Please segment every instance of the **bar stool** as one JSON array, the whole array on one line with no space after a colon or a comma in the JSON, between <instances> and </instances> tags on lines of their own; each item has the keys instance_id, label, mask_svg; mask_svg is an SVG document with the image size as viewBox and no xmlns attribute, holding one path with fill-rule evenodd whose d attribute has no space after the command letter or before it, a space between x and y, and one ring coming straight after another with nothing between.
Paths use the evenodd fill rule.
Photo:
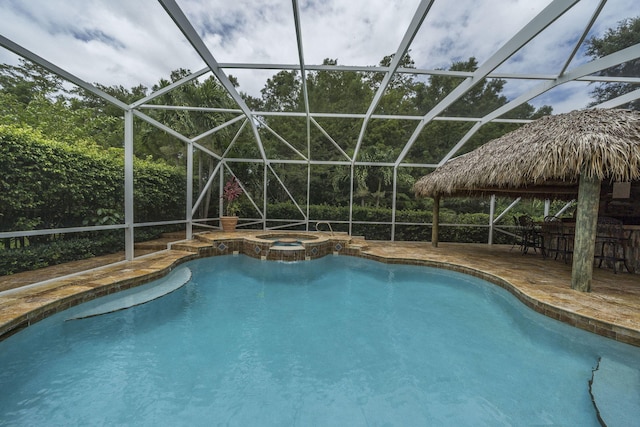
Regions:
<instances>
[{"instance_id":1,"label":"bar stool","mask_svg":"<svg viewBox=\"0 0 640 427\"><path fill-rule=\"evenodd\" d=\"M599 260L598 267L601 268L603 262L612 263L614 274L617 273L617 263L622 262L629 273L633 273L632 269L629 267L627 257L627 246L630 240L623 227L623 222L615 218L605 217L598 218L596 241L596 252L595 259ZM598 244L600 248L598 252L597 249Z\"/></svg>"},{"instance_id":2,"label":"bar stool","mask_svg":"<svg viewBox=\"0 0 640 427\"><path fill-rule=\"evenodd\" d=\"M572 253L571 246L571 234L564 233L562 221L557 216L546 216L544 219L544 226L543 224L544 234L549 235L549 244L544 249L543 254L547 258L551 253L555 253L554 259L555 261L560 254L565 263L567 262L569 257Z\"/></svg>"},{"instance_id":3,"label":"bar stool","mask_svg":"<svg viewBox=\"0 0 640 427\"><path fill-rule=\"evenodd\" d=\"M544 251L543 236L536 227L531 217L527 215L522 215L516 219L517 229L520 240L521 250L523 254L527 253L529 248L533 248L536 253L538 248L541 248L542 253L544 256Z\"/></svg>"}]
</instances>

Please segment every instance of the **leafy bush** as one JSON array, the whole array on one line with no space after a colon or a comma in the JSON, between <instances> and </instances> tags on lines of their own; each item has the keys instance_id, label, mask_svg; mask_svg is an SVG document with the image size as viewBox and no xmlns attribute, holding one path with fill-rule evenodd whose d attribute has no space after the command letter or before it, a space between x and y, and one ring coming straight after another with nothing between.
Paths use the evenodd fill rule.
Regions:
<instances>
[{"instance_id":1,"label":"leafy bush","mask_svg":"<svg viewBox=\"0 0 640 427\"><path fill-rule=\"evenodd\" d=\"M16 273L98 256L120 252L124 250L124 232L120 230L105 230L107 231L88 232L69 235L54 240L29 245L25 247L0 250L0 276ZM135 242L151 240L160 237L162 233L181 229L177 226L146 227L135 230Z\"/></svg>"},{"instance_id":2,"label":"leafy bush","mask_svg":"<svg viewBox=\"0 0 640 427\"><path fill-rule=\"evenodd\" d=\"M122 247L122 240L112 233L100 239L86 238L88 237L57 240L47 243L31 245L24 248L16 248L3 250L0 259L0 275L6 275L64 263L72 261L84 259L115 252Z\"/></svg>"},{"instance_id":3,"label":"leafy bush","mask_svg":"<svg viewBox=\"0 0 640 427\"><path fill-rule=\"evenodd\" d=\"M451 227L440 225L439 241L479 243L486 243L488 239L488 231L489 215L482 213L465 213L459 214L449 209L442 209L440 213L440 224L468 224L469 226ZM380 224L391 221L392 209L359 207L354 206L353 213L353 220L357 222L370 222L370 224L363 224L355 223L352 228L352 234L362 236L369 240L391 240L391 224ZM347 221L349 217L349 208L342 206L332 206L324 204L310 206L310 217L315 221ZM394 239L400 241L431 241L431 225L408 225L396 224ZM396 211L396 223L432 223L432 211L410 210ZM300 213L294 205L290 203L269 204L268 209L270 217L277 218L302 220ZM333 223L332 227L334 231L348 231L348 224L339 224ZM496 234L497 243L510 243L510 237ZM473 227L477 225L486 227Z\"/></svg>"},{"instance_id":4,"label":"leafy bush","mask_svg":"<svg viewBox=\"0 0 640 427\"><path fill-rule=\"evenodd\" d=\"M122 149L105 149L86 142L79 142L73 145L45 139L40 133L27 127L5 126L0 125L0 168L3 172L0 182L0 231L9 231L94 225L100 222L96 218L105 217L98 212L108 212L111 218L124 218L124 158ZM186 179L184 171L163 162L135 158L134 163L134 193L136 222L147 222L170 219L184 218Z\"/></svg>"},{"instance_id":5,"label":"leafy bush","mask_svg":"<svg viewBox=\"0 0 640 427\"><path fill-rule=\"evenodd\" d=\"M4 171L0 179L0 231L9 231L122 223L124 215L124 158L122 149L105 149L85 141L70 143L47 140L38 132L27 127L0 125L0 170ZM10 242L0 253L0 274L8 274L122 250L124 246L122 230L105 232L92 232L61 236L35 236L28 239L26 247L12 249ZM135 222L140 223L185 218L185 201L186 179L184 170L158 161L134 158L134 202ZM468 227L440 227L440 241L487 242L487 228L470 225L488 225L488 215L483 213L466 213L483 206L481 202L453 200L442 204L440 223L469 224ZM352 212L353 225L352 233L373 240L390 240L391 233L392 210L388 208L354 206ZM315 221L343 221L332 225L333 231L348 231L349 207L320 204L309 206L309 216ZM428 241L431 237L431 227L426 225L407 225L397 224L395 232L395 240ZM302 221L303 216L293 203L278 203L267 206L268 217ZM396 211L396 223L429 223L432 219L431 211L413 209ZM136 241L154 238L160 235L158 229L136 229ZM499 242L509 236L497 235ZM251 216L246 212L240 212L241 216Z\"/></svg>"}]
</instances>

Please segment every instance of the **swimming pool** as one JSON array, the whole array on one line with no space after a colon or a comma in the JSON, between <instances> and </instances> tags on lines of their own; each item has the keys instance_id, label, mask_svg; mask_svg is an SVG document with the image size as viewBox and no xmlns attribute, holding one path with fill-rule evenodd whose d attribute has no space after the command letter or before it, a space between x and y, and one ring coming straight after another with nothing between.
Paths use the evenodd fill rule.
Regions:
<instances>
[{"instance_id":1,"label":"swimming pool","mask_svg":"<svg viewBox=\"0 0 640 427\"><path fill-rule=\"evenodd\" d=\"M149 303L113 313L79 320L64 321L87 307L79 306L52 316L0 343L0 425L314 425L508 425L533 424L598 425L587 384L600 357L610 359L637 371L640 350L560 323L527 309L509 293L479 279L457 273L425 267L383 264L359 258L330 256L308 262L288 263L262 261L244 256L222 256L188 262L193 277L184 287Z\"/></svg>"}]
</instances>

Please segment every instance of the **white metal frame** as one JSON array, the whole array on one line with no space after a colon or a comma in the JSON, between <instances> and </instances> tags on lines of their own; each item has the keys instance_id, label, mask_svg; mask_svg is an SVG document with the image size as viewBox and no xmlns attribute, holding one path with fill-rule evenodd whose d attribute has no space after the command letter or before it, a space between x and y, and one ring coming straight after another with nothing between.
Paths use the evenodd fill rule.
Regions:
<instances>
[{"instance_id":1,"label":"white metal frame","mask_svg":"<svg viewBox=\"0 0 640 427\"><path fill-rule=\"evenodd\" d=\"M0 45L22 57L36 63L74 84L104 99L122 110L124 115L125 146L125 221L122 225L0 233L0 238L107 229L124 229L126 234L126 259L133 259L133 234L135 227L173 223L185 223L187 230L187 238L191 238L194 225L202 225L203 219L194 219L194 215L217 174L222 177L225 170L233 175L233 163L252 162L263 164L264 187L263 206L259 207L248 194L259 216L253 223L262 223L265 228L268 220L277 220L268 216L266 177L270 171L304 217L303 223L309 230L309 184L312 165L341 165L350 167L351 177L350 208L348 224L351 233L353 224L354 173L356 166L384 166L393 168L391 240L395 238L397 185L398 169L404 167L429 169L441 165L454 156L481 127L488 123L524 123L528 120L500 119L502 115L551 89L572 81L591 82L622 82L640 84L640 76L615 78L598 76L598 72L627 61L640 58L640 44L628 48L569 70L569 66L607 1L601 0L595 8L562 68L553 74L517 74L495 73L496 68L516 54L531 40L582 0L554 0L473 72L404 68L399 65L436 0L421 0L389 66L351 66L307 64L305 60L299 0L290 0L295 29L298 64L240 63L219 63L175 0L157 0L207 66L129 105L124 103L0 34ZM187 145L187 175L186 215L184 220L147 224L134 224L133 205L133 117L143 120L175 137ZM310 71L364 72L378 72L384 74L382 81L365 113L320 113L311 111L306 78ZM225 71L236 69L261 70L294 70L300 73L305 112L252 111L234 87ZM455 76L461 78L461 83L431 110L420 116L374 114L393 76L399 74ZM486 78L519 79L538 81L538 85L517 96L505 105L481 117L470 118L441 116L442 112ZM368 125L372 119L403 120L415 121L415 128L395 161L384 163L366 162L358 159ZM473 123L472 127L437 164L405 162L405 158L423 130L431 121L461 121ZM150 105L150 101L210 72L213 74L236 104L237 108L207 108L186 105L174 106ZM156 121L144 113L145 109L209 111L237 114L234 118L197 136L185 136ZM307 153L300 152L259 118L270 116L300 117L305 119L307 130ZM362 123L353 156L349 156L336 141L337 136L328 134L317 121L318 118L342 118L361 119ZM307 206L300 205L273 168L274 163L307 165ZM192 196L193 157L194 148L220 162L194 203ZM345 159L338 161L313 161L310 144L312 127L317 128L333 145ZM230 149L240 133L246 126L250 128L260 153L259 159L236 159L227 157ZM199 144L199 140L241 121L241 126L226 151L221 156ZM258 123L291 149L297 158L284 160L269 159L265 152L258 127ZM640 89L597 106L601 108L612 108L640 99ZM491 244L495 224L512 206L495 218L495 197L491 197L489 240Z\"/></svg>"}]
</instances>

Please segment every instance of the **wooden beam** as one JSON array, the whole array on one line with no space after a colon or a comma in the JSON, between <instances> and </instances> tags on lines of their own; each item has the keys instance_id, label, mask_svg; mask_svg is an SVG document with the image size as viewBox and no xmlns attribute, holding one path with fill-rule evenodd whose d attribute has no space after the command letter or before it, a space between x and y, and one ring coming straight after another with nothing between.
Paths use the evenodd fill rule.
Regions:
<instances>
[{"instance_id":1,"label":"wooden beam","mask_svg":"<svg viewBox=\"0 0 640 427\"><path fill-rule=\"evenodd\" d=\"M577 290L584 292L590 292L593 272L593 264L597 226L601 181L596 177L589 177L583 170L580 175L576 219L575 236L573 254L571 288Z\"/></svg>"},{"instance_id":2,"label":"wooden beam","mask_svg":"<svg viewBox=\"0 0 640 427\"><path fill-rule=\"evenodd\" d=\"M499 194L506 194L512 196L514 195L527 197L536 196L552 195L567 196L576 196L578 192L578 183L563 185L554 184L530 186L526 187L495 187L491 186L485 187L477 187L469 189L462 188L454 189L451 194L457 197L458 195L465 196Z\"/></svg>"},{"instance_id":3,"label":"wooden beam","mask_svg":"<svg viewBox=\"0 0 640 427\"><path fill-rule=\"evenodd\" d=\"M485 193L502 193L521 194L525 195L530 194L564 194L573 195L577 194L577 184L571 185L540 185L527 187L513 188L488 187L484 188L475 188L469 191L477 191Z\"/></svg>"},{"instance_id":4,"label":"wooden beam","mask_svg":"<svg viewBox=\"0 0 640 427\"><path fill-rule=\"evenodd\" d=\"M432 227L432 232L431 243L433 247L438 247L439 237L439 215L440 199L440 195L436 195L433 199L433 204Z\"/></svg>"}]
</instances>

